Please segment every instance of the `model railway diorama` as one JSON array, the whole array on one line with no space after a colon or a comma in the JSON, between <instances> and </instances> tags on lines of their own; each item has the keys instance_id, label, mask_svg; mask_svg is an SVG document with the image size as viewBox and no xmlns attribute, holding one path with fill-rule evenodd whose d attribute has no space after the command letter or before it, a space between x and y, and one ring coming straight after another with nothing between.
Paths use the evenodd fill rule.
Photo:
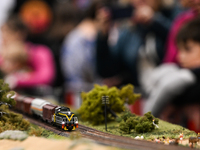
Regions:
<instances>
[{"instance_id":1,"label":"model railway diorama","mask_svg":"<svg viewBox=\"0 0 200 150\"><path fill-rule=\"evenodd\" d=\"M78 129L78 119L73 112L70 111L70 108L67 107L54 105L47 101L42 99L36 98L25 97L20 95L16 95L15 98L16 104L15 109L16 107L16 110L20 111L26 114L38 117L50 124L55 125L64 130L69 130L67 131L75 130L77 127Z\"/></svg>"},{"instance_id":2,"label":"model railway diorama","mask_svg":"<svg viewBox=\"0 0 200 150\"><path fill-rule=\"evenodd\" d=\"M127 95L131 104L140 96L134 93L133 86L129 85L119 90L116 88L109 88L102 86L98 86L96 85L94 89L87 93L82 93L83 104L75 114L67 107L55 105L44 99L30 97L18 94L13 91L3 90L0 106L1 113L0 118L0 127L1 131L12 130L19 130L29 132L28 130L36 125L36 128L43 127L47 132L51 131L55 134L67 137L75 135L95 141L96 143L115 147L128 149L149 150L165 149L166 145L171 145L170 150L177 150L181 147L178 146L182 141L183 137L190 143L194 146L200 141L200 133L196 137L196 133L168 123L161 120L158 127L158 118L156 118L149 112L141 116L134 115L129 111L123 110L125 102L127 102ZM108 121L108 131L104 126L104 115L107 116ZM108 95L109 101L106 107L104 102L105 94ZM188 147L180 148L184 150L188 149ZM178 138L180 131L182 136ZM117 112L117 117L114 116L115 112ZM11 106L11 110L7 109ZM79 116L79 124L78 120L77 116ZM155 144L157 143L164 143L162 144ZM107 115L105 109L107 109ZM30 128L27 128L29 124ZM70 131L76 131L74 132L68 132ZM123 101L124 98L126 101ZM99 105L92 105L97 104Z\"/></svg>"}]
</instances>

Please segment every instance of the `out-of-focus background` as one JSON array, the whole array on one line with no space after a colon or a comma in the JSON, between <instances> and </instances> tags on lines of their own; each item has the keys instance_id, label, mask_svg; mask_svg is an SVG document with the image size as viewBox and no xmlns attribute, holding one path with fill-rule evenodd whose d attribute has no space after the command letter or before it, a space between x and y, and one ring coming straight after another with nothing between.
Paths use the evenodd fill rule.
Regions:
<instances>
[{"instance_id":1,"label":"out-of-focus background","mask_svg":"<svg viewBox=\"0 0 200 150\"><path fill-rule=\"evenodd\" d=\"M136 102L133 106L129 106L132 112L141 115L148 111L152 111L153 115L169 122L176 123L196 131L200 131L200 85L199 81L200 77L200 37L194 33L200 33L200 25L198 29L198 19L200 12L200 0L88 0L0 0L0 25L1 29L0 36L0 76L9 84L11 89L23 94L48 98L56 101L60 103L71 105L76 108L80 107L81 103L80 93L83 91L87 92L91 90L94 84L104 84L109 87L116 86L120 88L123 85L130 83L135 86L135 91L142 94L142 98ZM187 24L191 22L192 26Z\"/></svg>"}]
</instances>

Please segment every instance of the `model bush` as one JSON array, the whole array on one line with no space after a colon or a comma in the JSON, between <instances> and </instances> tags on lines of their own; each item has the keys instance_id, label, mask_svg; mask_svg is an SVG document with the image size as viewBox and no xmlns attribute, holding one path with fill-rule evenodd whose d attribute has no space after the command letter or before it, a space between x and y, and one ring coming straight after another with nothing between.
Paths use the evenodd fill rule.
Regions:
<instances>
[{"instance_id":1,"label":"model bush","mask_svg":"<svg viewBox=\"0 0 200 150\"><path fill-rule=\"evenodd\" d=\"M109 96L109 104L107 104L108 109L110 109L115 112L121 112L125 109L124 104L126 103L131 104L135 102L139 97L140 99L140 94L135 94L134 91L134 86L130 84L129 84L119 89L118 89L115 87L108 88L107 86L94 85L94 88L90 91L87 93L83 92L81 95L83 102L79 110L78 111L81 117L84 121L89 121L93 124L99 124L104 122L104 104L102 104L102 96ZM108 120L109 120L113 117L110 115L108 115Z\"/></svg>"},{"instance_id":2,"label":"model bush","mask_svg":"<svg viewBox=\"0 0 200 150\"><path fill-rule=\"evenodd\" d=\"M7 103L13 106L16 104L15 99L14 101L13 97L15 94L15 92L14 91L10 91L9 85L8 84L3 81L5 80L0 79L0 101L3 102Z\"/></svg>"},{"instance_id":3,"label":"model bush","mask_svg":"<svg viewBox=\"0 0 200 150\"><path fill-rule=\"evenodd\" d=\"M19 114L13 112L9 110L8 106L4 105L1 105L0 108L1 111L7 113L3 115L0 118L0 132L2 132L6 130L20 130L24 131L28 129L30 125L30 124L27 120L23 119L23 116Z\"/></svg>"},{"instance_id":4,"label":"model bush","mask_svg":"<svg viewBox=\"0 0 200 150\"><path fill-rule=\"evenodd\" d=\"M14 91L10 91L9 85L3 82L5 81L1 80L0 81L0 132L2 132L6 130L27 130L29 128L30 124L27 120L23 119L22 115L18 114L15 113L9 110L9 106L11 107L15 105L16 103L14 99L15 92Z\"/></svg>"},{"instance_id":5,"label":"model bush","mask_svg":"<svg viewBox=\"0 0 200 150\"><path fill-rule=\"evenodd\" d=\"M136 115L131 113L130 111L125 111L127 112L124 112L122 116L121 115L122 120L120 124L119 123L119 128L120 130L130 134L131 130L133 130L139 133L151 132L151 131L155 129L155 126L153 124L153 120L154 118L154 123L158 125L159 119L155 118L151 113L152 112L149 112L140 117L141 116L136 116Z\"/></svg>"}]
</instances>

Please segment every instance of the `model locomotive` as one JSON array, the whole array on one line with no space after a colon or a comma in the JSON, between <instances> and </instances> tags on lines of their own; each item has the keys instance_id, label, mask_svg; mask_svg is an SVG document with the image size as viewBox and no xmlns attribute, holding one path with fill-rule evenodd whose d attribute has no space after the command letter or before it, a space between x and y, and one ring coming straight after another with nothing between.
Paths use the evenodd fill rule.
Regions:
<instances>
[{"instance_id":1,"label":"model locomotive","mask_svg":"<svg viewBox=\"0 0 200 150\"><path fill-rule=\"evenodd\" d=\"M54 105L42 99L25 97L20 95L17 95L15 98L16 104L16 108L17 110L29 115L40 117L43 120L51 124L56 125L63 129L64 130L75 130L77 127L78 129L78 120L76 116L75 118L73 111L72 113L68 107L66 107Z\"/></svg>"}]
</instances>

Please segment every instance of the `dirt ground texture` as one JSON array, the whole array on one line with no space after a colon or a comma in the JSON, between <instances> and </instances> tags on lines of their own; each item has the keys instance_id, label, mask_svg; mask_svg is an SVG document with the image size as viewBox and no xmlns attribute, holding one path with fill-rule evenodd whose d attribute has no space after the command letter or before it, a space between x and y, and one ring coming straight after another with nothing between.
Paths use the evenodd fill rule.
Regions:
<instances>
[{"instance_id":1,"label":"dirt ground texture","mask_svg":"<svg viewBox=\"0 0 200 150\"><path fill-rule=\"evenodd\" d=\"M61 140L47 139L39 137L28 137L26 140L22 141L5 140L0 140L0 150L13 150L14 148L18 148L21 150L53 150L57 149L62 150L117 150L117 148L102 146L83 139L75 140ZM189 146L188 139L183 139L182 142L180 140L179 144ZM200 148L200 142L196 143L198 144L194 144L195 149L196 148Z\"/></svg>"},{"instance_id":2,"label":"dirt ground texture","mask_svg":"<svg viewBox=\"0 0 200 150\"><path fill-rule=\"evenodd\" d=\"M26 140L22 141L5 140L0 140L0 150L11 150L17 148L18 148L21 150L89 150L87 149L94 150L116 150L115 148L103 146L81 139L77 140L58 140L48 139L37 137L28 137Z\"/></svg>"}]
</instances>

